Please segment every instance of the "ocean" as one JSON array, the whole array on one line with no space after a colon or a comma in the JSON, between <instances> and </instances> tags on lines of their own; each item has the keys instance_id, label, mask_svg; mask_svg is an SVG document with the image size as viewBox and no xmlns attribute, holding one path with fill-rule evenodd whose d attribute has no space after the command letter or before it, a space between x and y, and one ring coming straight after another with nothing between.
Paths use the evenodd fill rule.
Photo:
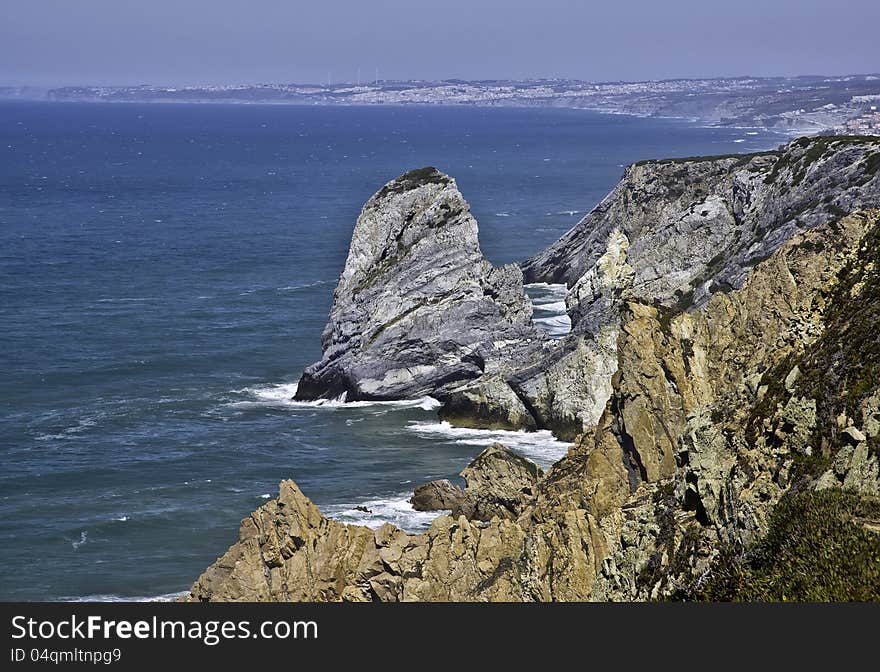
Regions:
<instances>
[{"instance_id":1,"label":"ocean","mask_svg":"<svg viewBox=\"0 0 880 672\"><path fill-rule=\"evenodd\" d=\"M144 599L179 593L236 540L239 521L276 492L279 481L291 477L330 517L377 526L386 520L410 530L424 529L435 514L413 512L406 501L413 487L432 478L453 478L485 446L497 439L547 467L568 447L549 435L456 429L437 421L434 399L380 403L295 403L290 400L302 369L321 357L320 339L359 208L384 183L408 169L432 164L454 176L478 221L483 252L496 264L524 259L558 238L613 187L627 162L648 158L751 151L779 145L785 138L761 130L705 128L683 120L648 119L563 109L2 103L0 107L0 443L0 600ZM535 285L536 321L557 337L567 329L561 288Z\"/></svg>"}]
</instances>

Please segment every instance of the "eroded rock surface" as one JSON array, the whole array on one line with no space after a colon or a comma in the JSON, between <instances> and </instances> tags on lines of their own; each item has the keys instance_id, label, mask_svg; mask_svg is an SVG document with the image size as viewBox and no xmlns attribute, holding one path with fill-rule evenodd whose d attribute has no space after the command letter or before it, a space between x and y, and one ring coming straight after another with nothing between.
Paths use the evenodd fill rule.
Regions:
<instances>
[{"instance_id":1,"label":"eroded rock surface","mask_svg":"<svg viewBox=\"0 0 880 672\"><path fill-rule=\"evenodd\" d=\"M646 161L629 166L615 189L590 213L558 241L522 265L527 282L565 283L571 288L566 302L573 332L552 351L540 353L529 368L514 375L517 394L527 400L539 427L552 429L559 437L570 438L596 424L610 392L610 382L600 383L616 371L613 343L619 328L619 309L624 301L638 301L678 311L704 305L714 294L741 287L753 267L794 235L860 208L880 208L880 172L876 167L880 150L880 140L868 137L801 138L775 151L749 155Z\"/></svg>"},{"instance_id":2,"label":"eroded rock surface","mask_svg":"<svg viewBox=\"0 0 880 672\"><path fill-rule=\"evenodd\" d=\"M571 440L597 426L611 392L611 378L616 371L621 306L632 300L676 311L702 306L714 295L741 287L752 268L792 236L853 210L880 206L880 141L862 137L803 138L773 151L750 155L647 161L629 166L615 189L575 227L543 252L521 265L527 281L566 282L571 290L565 300L573 331L562 339L549 339L530 322L531 306L522 289L523 277L515 266L493 268L480 253L476 222L451 178L431 168L413 171L387 184L367 203L358 219L325 334L323 360L305 371L296 393L299 400L346 395L347 399L389 399L433 395L442 401L441 417L456 425L477 428L526 430L549 429L559 438Z\"/></svg>"},{"instance_id":3,"label":"eroded rock surface","mask_svg":"<svg viewBox=\"0 0 880 672\"><path fill-rule=\"evenodd\" d=\"M462 498L464 494L461 488L453 484L447 479L441 479L428 482L415 488L410 502L415 511L435 511L452 510L460 507Z\"/></svg>"},{"instance_id":4,"label":"eroded rock surface","mask_svg":"<svg viewBox=\"0 0 880 672\"><path fill-rule=\"evenodd\" d=\"M447 386L480 377L520 359L546 336L531 324L531 304L523 292L521 271L514 265L495 268L483 258L479 245L477 224L453 179L432 167L411 171L387 184L366 203L356 223L346 264L338 283L328 324L323 335L324 358L306 370L296 392L296 399L334 398L344 394L347 400L412 398L431 394L442 396Z\"/></svg>"},{"instance_id":5,"label":"eroded rock surface","mask_svg":"<svg viewBox=\"0 0 880 672\"><path fill-rule=\"evenodd\" d=\"M440 515L425 534L411 535L387 525L376 531L326 520L292 482L283 482L280 494L243 521L239 541L195 582L189 600L626 600L685 596L711 580L725 549L745 548L765 534L778 501L793 494L848 486L857 497L875 497L880 436L880 342L873 330L880 320L880 209L854 213L797 235L757 265L739 289L714 295L705 306L688 312L634 300L622 302L612 393L593 431L584 434L538 483L516 517L495 515L487 522ZM877 521L854 517L851 522L871 544Z\"/></svg>"},{"instance_id":6,"label":"eroded rock surface","mask_svg":"<svg viewBox=\"0 0 880 672\"><path fill-rule=\"evenodd\" d=\"M416 510L450 510L453 518L463 516L470 520L488 521L495 517L510 519L516 519L536 493L539 479L543 476L543 472L538 466L497 442L480 453L460 474L467 484L463 490L446 480L432 481L416 488L411 502Z\"/></svg>"},{"instance_id":7,"label":"eroded rock surface","mask_svg":"<svg viewBox=\"0 0 880 672\"><path fill-rule=\"evenodd\" d=\"M847 488L847 498L876 498L880 492L880 262L880 139L804 138L772 152L744 156L645 162L628 167L622 181L596 209L554 245L522 266L528 281L567 282L572 333L554 341L532 326L518 268L493 268L480 254L475 223L452 179L432 169L410 172L377 192L361 213L324 337L324 358L305 372L298 397L398 398L434 394L443 401L442 417L460 425L501 429L549 428L574 442L567 455L543 475L530 473L500 449L466 475L467 490L438 482L419 492L425 505L453 509L417 536L387 525L375 531L326 519L292 482L283 482L279 495L242 522L240 540L195 582L189 600L618 600L678 598L699 594L772 527L778 502ZM871 548L880 520L847 513L862 546Z\"/></svg>"}]
</instances>

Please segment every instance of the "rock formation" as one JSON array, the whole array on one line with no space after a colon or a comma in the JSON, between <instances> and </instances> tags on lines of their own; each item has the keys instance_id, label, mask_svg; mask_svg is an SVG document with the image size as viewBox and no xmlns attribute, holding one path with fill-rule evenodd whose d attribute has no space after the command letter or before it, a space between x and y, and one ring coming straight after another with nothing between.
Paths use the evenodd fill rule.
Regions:
<instances>
[{"instance_id":1,"label":"rock formation","mask_svg":"<svg viewBox=\"0 0 880 672\"><path fill-rule=\"evenodd\" d=\"M324 358L304 372L296 398L392 399L432 394L444 402L440 417L458 426L493 429L550 429L561 439L571 440L596 425L612 391L622 301L635 300L679 310L704 305L713 294L740 287L753 267L793 235L858 208L880 206L876 139L857 137L803 138L777 150L755 154L640 162L627 168L618 186L588 215L557 242L521 266L528 281L566 282L570 289L566 302L573 332L561 340L548 339L530 323L530 303L523 293L521 275L512 265L495 270L480 253L476 223L453 180L432 167L410 172L384 186L365 206L357 222L324 337Z\"/></svg>"},{"instance_id":2,"label":"rock formation","mask_svg":"<svg viewBox=\"0 0 880 672\"><path fill-rule=\"evenodd\" d=\"M415 511L450 511L460 507L463 494L463 490L446 479L441 479L422 484L414 489L410 502Z\"/></svg>"},{"instance_id":3,"label":"rock formation","mask_svg":"<svg viewBox=\"0 0 880 672\"><path fill-rule=\"evenodd\" d=\"M387 525L377 531L327 520L291 482L282 483L280 495L243 521L239 541L194 583L191 600L541 600L746 599L880 599L880 337L880 139L821 138L795 141L778 152L733 158L653 162L630 167L620 186L579 226L524 267L527 279L566 280L574 332L555 344L524 347L530 358L447 387L447 412L465 417L470 399L486 418L507 418L498 388L515 392L511 413L527 412L537 426L558 426L577 437L567 455L531 484L514 506L478 515L440 515L424 534L409 534ZM496 467L466 473L469 484L496 494L515 490L517 468L495 481Z\"/></svg>"},{"instance_id":4,"label":"rock formation","mask_svg":"<svg viewBox=\"0 0 880 672\"><path fill-rule=\"evenodd\" d=\"M537 482L544 473L538 466L502 445L495 443L484 450L460 474L467 484L464 490L453 485L447 480L432 481L416 488L412 500L413 508L421 511L450 510L453 518L463 516L469 520L489 521L494 517L514 519L524 510L526 503L537 493Z\"/></svg>"},{"instance_id":5,"label":"rock formation","mask_svg":"<svg viewBox=\"0 0 880 672\"><path fill-rule=\"evenodd\" d=\"M534 360L530 368L512 376L512 385L520 397L528 399L538 427L552 429L559 437L571 439L597 422L610 393L610 377L616 369L615 341L619 331L619 308L624 300L635 300L678 310L704 305L713 294L741 287L752 268L792 236L857 209L880 206L880 174L877 169L878 140L871 137L802 138L774 151L755 154L639 162L628 167L618 185L598 206L558 241L522 265L527 282L565 282L570 288L567 304L573 332L552 351Z\"/></svg>"},{"instance_id":6,"label":"rock formation","mask_svg":"<svg viewBox=\"0 0 880 672\"><path fill-rule=\"evenodd\" d=\"M514 264L496 269L483 258L479 245L476 222L452 178L431 167L409 172L385 185L365 205L357 221L345 267L337 285L329 322L323 334L324 359L307 369L298 385L296 399L334 398L344 394L347 400L411 398L431 394L440 395L453 384L474 379L522 357L521 351L544 339L543 334L531 324L531 305L523 291L521 271Z\"/></svg>"}]
</instances>

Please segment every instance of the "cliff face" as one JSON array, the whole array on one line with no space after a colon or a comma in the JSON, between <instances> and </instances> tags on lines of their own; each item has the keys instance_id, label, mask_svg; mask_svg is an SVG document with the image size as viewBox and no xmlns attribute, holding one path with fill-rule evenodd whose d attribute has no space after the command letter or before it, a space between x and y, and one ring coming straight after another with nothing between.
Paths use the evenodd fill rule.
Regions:
<instances>
[{"instance_id":1,"label":"cliff face","mask_svg":"<svg viewBox=\"0 0 880 672\"><path fill-rule=\"evenodd\" d=\"M678 310L704 305L713 294L741 287L753 267L792 236L859 208L880 206L880 176L877 138L803 138L772 152L750 155L641 162L628 167L620 183L592 212L554 244L522 265L526 281L565 282L570 288L567 304L573 331L556 350L511 377L514 388L532 401L539 427L551 428L559 437L571 439L597 422L610 392L607 382L615 368L614 344L619 330L619 309L623 301L634 300ZM566 381L590 381L583 388Z\"/></svg>"},{"instance_id":2,"label":"cliff face","mask_svg":"<svg viewBox=\"0 0 880 672\"><path fill-rule=\"evenodd\" d=\"M605 234L582 223L543 255L525 264L529 278L568 281L575 332L561 343L533 351L531 362L469 381L467 395L487 408L492 386L506 385L539 425L555 413L574 412L579 435L568 453L501 515L439 516L426 533L412 536L388 525L376 531L326 520L291 481L282 483L280 495L243 521L239 541L195 582L189 600L354 600L622 600L660 598L757 599L880 599L880 340L874 331L880 322L880 142L815 140L794 142L780 153L713 161L663 162L630 167L625 182L637 175L652 197L621 184L591 217L602 219ZM692 251L683 232L707 217L715 222L696 237ZM723 207L706 188L711 182L732 196ZM702 187L679 175L679 170L700 171ZM676 271L691 251L699 270ZM654 234L632 220L640 217L667 232ZM466 415L467 402L458 391L455 408ZM798 195L805 181L813 179L811 192ZM711 245L724 258L706 260ZM626 206L628 215L602 214Z\"/></svg>"},{"instance_id":3,"label":"cliff face","mask_svg":"<svg viewBox=\"0 0 880 672\"><path fill-rule=\"evenodd\" d=\"M611 286L617 289L628 288L639 298L682 309L705 303L714 291L740 287L756 262L765 259L790 236L862 207L873 207L878 196L877 137L834 136L796 140L776 151L755 154L639 162L628 167L616 188L593 210L558 241L522 265L527 282L565 282L572 289L579 283L593 289L570 298L570 305L580 305L574 322L596 322L603 306L609 292L583 276L589 272L596 276L600 259L610 253L624 259L633 271Z\"/></svg>"}]
</instances>

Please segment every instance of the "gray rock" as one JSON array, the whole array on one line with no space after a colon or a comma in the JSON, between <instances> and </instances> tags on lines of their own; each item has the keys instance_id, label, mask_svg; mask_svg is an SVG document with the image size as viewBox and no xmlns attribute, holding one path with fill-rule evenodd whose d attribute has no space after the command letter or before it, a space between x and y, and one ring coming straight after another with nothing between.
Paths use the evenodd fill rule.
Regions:
<instances>
[{"instance_id":1,"label":"gray rock","mask_svg":"<svg viewBox=\"0 0 880 672\"><path fill-rule=\"evenodd\" d=\"M741 287L751 268L793 235L839 217L841 213L880 205L880 173L871 171L867 158L877 151L877 139L821 137L799 139L772 152L716 158L704 157L639 162L628 167L615 189L592 211L558 241L522 264L527 282L565 282L572 288L623 238L627 239L626 261L633 271L632 297L680 308L703 305L712 293ZM604 309L587 310L572 322L594 322ZM630 279L623 273L624 282L606 288L606 295L626 286Z\"/></svg>"},{"instance_id":2,"label":"gray rock","mask_svg":"<svg viewBox=\"0 0 880 672\"><path fill-rule=\"evenodd\" d=\"M597 335L579 333L568 336L553 350L536 359L535 363L512 374L510 384L517 392L518 399L525 399L538 427L550 429L561 440L574 440L577 436L596 424L604 409L611 392L611 379L618 366L616 345L617 329L602 327Z\"/></svg>"},{"instance_id":3,"label":"gray rock","mask_svg":"<svg viewBox=\"0 0 880 672\"><path fill-rule=\"evenodd\" d=\"M803 138L773 151L751 155L639 162L627 168L621 182L590 214L549 248L521 265L527 281L564 282L571 288L565 304L573 324L570 336L552 341L530 323L530 305L522 290L522 278L515 267L493 268L480 254L476 224L453 180L432 168L411 172L386 185L367 203L357 223L324 338L324 358L304 373L296 395L300 400L345 395L347 399L388 399L432 394L445 402L440 415L459 426L511 429L551 429L559 438L570 439L593 428L605 408L618 364L616 350L622 304L634 300L672 312L704 306L711 295L741 287L750 270L792 236L854 209L880 206L880 174L868 165L880 142L864 138Z\"/></svg>"},{"instance_id":4,"label":"gray rock","mask_svg":"<svg viewBox=\"0 0 880 672\"><path fill-rule=\"evenodd\" d=\"M509 430L535 430L537 425L534 417L506 381L498 376L484 376L477 381L453 390L446 396L444 405L439 410L440 418L456 426L482 429Z\"/></svg>"},{"instance_id":5,"label":"gray rock","mask_svg":"<svg viewBox=\"0 0 880 672\"><path fill-rule=\"evenodd\" d=\"M531 304L522 289L522 273L514 264L496 269L484 259L479 246L477 224L453 179L434 168L422 168L390 181L366 203L357 221L345 267L337 285L329 321L323 335L324 358L306 370L296 392L296 399L334 398L344 394L347 400L405 398L433 394L441 396L448 387L522 360L547 337L531 324Z\"/></svg>"},{"instance_id":6,"label":"gray rock","mask_svg":"<svg viewBox=\"0 0 880 672\"><path fill-rule=\"evenodd\" d=\"M609 331L618 329L621 301L634 300L680 311L704 305L714 293L740 289L752 268L794 235L839 217L844 212L880 206L880 172L871 172L868 158L880 151L880 140L868 138L801 138L772 152L738 156L646 161L629 166L617 186L600 204L554 244L522 264L526 282L566 283L571 289L566 303L574 332L551 353L541 353L532 366L510 377L520 397L527 401L540 426L549 428L566 439L594 424L609 395L616 362L603 344L615 341ZM585 385L581 372L588 371L594 379ZM592 338L578 339L577 334L587 334Z\"/></svg>"}]
</instances>

